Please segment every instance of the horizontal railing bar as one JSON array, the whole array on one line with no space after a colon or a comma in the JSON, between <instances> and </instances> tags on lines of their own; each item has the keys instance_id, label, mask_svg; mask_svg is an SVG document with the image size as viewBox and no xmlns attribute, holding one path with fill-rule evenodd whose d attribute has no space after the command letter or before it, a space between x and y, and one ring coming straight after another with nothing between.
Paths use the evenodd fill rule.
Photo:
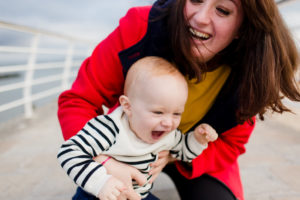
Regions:
<instances>
[{"instance_id":1,"label":"horizontal railing bar","mask_svg":"<svg viewBox=\"0 0 300 200\"><path fill-rule=\"evenodd\" d=\"M24 47L8 46L0 46L0 52L7 52L22 53L26 53L30 52L31 48L30 50L30 47Z\"/></svg>"},{"instance_id":2,"label":"horizontal railing bar","mask_svg":"<svg viewBox=\"0 0 300 200\"><path fill-rule=\"evenodd\" d=\"M35 28L28 27L6 22L2 21L0 21L0 27L12 30L23 32L34 34L41 34L43 35L55 37L71 41L75 41L78 42L91 44L91 41L86 39L78 38L70 36L57 33L51 32L52 31L47 31Z\"/></svg>"},{"instance_id":3,"label":"horizontal railing bar","mask_svg":"<svg viewBox=\"0 0 300 200\"><path fill-rule=\"evenodd\" d=\"M42 92L38 93L32 95L32 100L35 100L33 101L38 100L44 98L48 96L50 96L54 94L59 93L63 90L62 89L61 87L56 87L48 90L46 90Z\"/></svg>"},{"instance_id":4,"label":"horizontal railing bar","mask_svg":"<svg viewBox=\"0 0 300 200\"><path fill-rule=\"evenodd\" d=\"M31 52L31 48L29 47L11 46L0 46L0 52L13 53L29 53ZM61 55L65 55L67 50L63 50L54 48L39 48L38 50L37 48L37 53L40 54L52 54ZM87 54L86 51L78 50L76 51L74 51L73 55L83 55L85 56Z\"/></svg>"},{"instance_id":5,"label":"horizontal railing bar","mask_svg":"<svg viewBox=\"0 0 300 200\"><path fill-rule=\"evenodd\" d=\"M9 72L15 72L22 71L26 70L28 66L26 65L9 65L7 66L0 66L0 73ZM65 63L63 62L55 62L51 63L41 64L43 66L37 66L40 64L36 64L36 69L48 69L63 68L63 66L61 66Z\"/></svg>"},{"instance_id":6,"label":"horizontal railing bar","mask_svg":"<svg viewBox=\"0 0 300 200\"><path fill-rule=\"evenodd\" d=\"M52 82L60 80L62 80L62 75L54 75L52 76L44 77L37 79L36 79L32 81L32 86L40 84L43 84ZM20 82L11 84L3 85L5 86L0 86L0 93L3 92L5 92L17 89L24 88L25 86L24 81ZM70 74L69 78L72 78L76 76L77 74L77 72L74 72Z\"/></svg>"},{"instance_id":7,"label":"horizontal railing bar","mask_svg":"<svg viewBox=\"0 0 300 200\"><path fill-rule=\"evenodd\" d=\"M22 105L25 104L25 100L23 98L21 99L20 99L13 101L9 103L0 105L0 112L1 112L17 107Z\"/></svg>"},{"instance_id":8,"label":"horizontal railing bar","mask_svg":"<svg viewBox=\"0 0 300 200\"><path fill-rule=\"evenodd\" d=\"M45 78L43 77L32 81L32 86L39 84L41 84L53 82L59 80L61 80L62 76L63 75L52 75L54 76L50 76ZM10 84L3 86L0 87L0 92L6 92L12 90L18 89L26 87L25 83L24 82L20 82L18 83Z\"/></svg>"},{"instance_id":9,"label":"horizontal railing bar","mask_svg":"<svg viewBox=\"0 0 300 200\"><path fill-rule=\"evenodd\" d=\"M35 69L41 70L46 69L48 69L63 68L65 63L63 62L48 62L46 63L37 63ZM10 65L6 66L0 66L0 73L11 72L25 71L26 70L28 66L26 65ZM82 62L82 60L72 61L72 66L79 66Z\"/></svg>"},{"instance_id":10,"label":"horizontal railing bar","mask_svg":"<svg viewBox=\"0 0 300 200\"><path fill-rule=\"evenodd\" d=\"M23 81L21 82L11 84L3 85L5 86L0 86L0 93L3 92L5 92L17 89L24 88L24 86L25 86Z\"/></svg>"},{"instance_id":11,"label":"horizontal railing bar","mask_svg":"<svg viewBox=\"0 0 300 200\"><path fill-rule=\"evenodd\" d=\"M32 99L30 100L37 100L45 97L50 96L57 93L61 92L61 87L57 87L49 90L46 90L42 92L32 95ZM17 107L25 104L25 103L29 101L23 98L12 102L0 105L0 112L1 112Z\"/></svg>"},{"instance_id":12,"label":"horizontal railing bar","mask_svg":"<svg viewBox=\"0 0 300 200\"><path fill-rule=\"evenodd\" d=\"M62 78L62 75L52 75L52 76L37 78L39 79L32 80L32 86L40 84L43 84L53 82L59 80L63 79Z\"/></svg>"},{"instance_id":13,"label":"horizontal railing bar","mask_svg":"<svg viewBox=\"0 0 300 200\"><path fill-rule=\"evenodd\" d=\"M33 86L35 85L48 83L60 80L62 80L62 75L51 75L53 76L44 77L37 79L33 80L31 85ZM18 83L9 84L2 86L0 86L0 93L2 92L6 92L12 90L23 88L25 87L25 83L23 81ZM70 79L71 78L77 73L71 73Z\"/></svg>"},{"instance_id":14,"label":"horizontal railing bar","mask_svg":"<svg viewBox=\"0 0 300 200\"><path fill-rule=\"evenodd\" d=\"M48 49L46 48L41 48L37 49L38 52L36 53L41 54L52 54L65 55L67 51L67 50L56 49L52 48L54 49L50 48ZM76 49L73 53L73 55L79 56L78 55L86 56L87 52L88 51L76 51Z\"/></svg>"}]
</instances>

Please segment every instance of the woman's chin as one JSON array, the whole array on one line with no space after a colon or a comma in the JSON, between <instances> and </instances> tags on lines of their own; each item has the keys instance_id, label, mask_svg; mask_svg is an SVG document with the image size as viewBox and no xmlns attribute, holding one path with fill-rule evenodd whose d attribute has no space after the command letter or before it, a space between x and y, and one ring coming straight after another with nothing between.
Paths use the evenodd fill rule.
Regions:
<instances>
[{"instance_id":1,"label":"woman's chin","mask_svg":"<svg viewBox=\"0 0 300 200\"><path fill-rule=\"evenodd\" d=\"M198 58L199 62L204 63L205 63L212 59L215 55L206 48L202 46L200 47L193 47L192 51L194 56Z\"/></svg>"}]
</instances>

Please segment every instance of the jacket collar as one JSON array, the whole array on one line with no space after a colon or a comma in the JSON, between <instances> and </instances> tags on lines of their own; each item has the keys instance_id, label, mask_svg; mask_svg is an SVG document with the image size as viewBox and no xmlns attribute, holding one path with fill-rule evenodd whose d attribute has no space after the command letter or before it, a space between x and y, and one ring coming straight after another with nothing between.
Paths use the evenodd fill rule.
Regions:
<instances>
[{"instance_id":1,"label":"jacket collar","mask_svg":"<svg viewBox=\"0 0 300 200\"><path fill-rule=\"evenodd\" d=\"M120 52L119 51L119 56L123 69L124 78L125 77L129 69L133 63L137 61L137 60L146 56L157 56L162 57L168 60L170 60L171 57L169 49L169 44L167 26L167 15L164 14L165 10L177 0L157 0L153 5L151 9L149 14L147 31L145 35L139 42L132 46Z\"/></svg>"}]
</instances>

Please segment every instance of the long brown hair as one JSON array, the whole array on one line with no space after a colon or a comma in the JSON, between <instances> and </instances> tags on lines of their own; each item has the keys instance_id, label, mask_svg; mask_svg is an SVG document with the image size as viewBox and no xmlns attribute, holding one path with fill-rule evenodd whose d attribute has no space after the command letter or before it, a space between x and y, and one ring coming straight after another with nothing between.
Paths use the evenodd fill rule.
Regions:
<instances>
[{"instance_id":1,"label":"long brown hair","mask_svg":"<svg viewBox=\"0 0 300 200\"><path fill-rule=\"evenodd\" d=\"M191 55L191 45L187 25L184 15L184 8L186 0L176 0L172 5L168 11L168 24L170 32L172 54L174 60L179 67L181 72L187 75L191 78L198 78L198 81L208 71L222 64L227 64L231 66L239 78L239 103L237 113L237 121L243 122L258 114L261 120L268 109L280 113L287 111L291 111L281 102L284 96L294 101L300 101L299 87L295 79L295 72L299 63L299 55L293 39L278 10L274 0L241 0L242 7L244 12L244 18L243 23L240 28L239 38L234 40L227 48L217 54L214 59L205 64L199 63L197 59Z\"/></svg>"}]
</instances>

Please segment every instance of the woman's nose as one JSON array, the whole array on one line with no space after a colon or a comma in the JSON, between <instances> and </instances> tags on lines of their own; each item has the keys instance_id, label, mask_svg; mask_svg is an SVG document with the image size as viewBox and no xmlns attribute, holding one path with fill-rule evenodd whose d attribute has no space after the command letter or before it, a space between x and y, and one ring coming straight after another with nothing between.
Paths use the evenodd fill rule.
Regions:
<instances>
[{"instance_id":1,"label":"woman's nose","mask_svg":"<svg viewBox=\"0 0 300 200\"><path fill-rule=\"evenodd\" d=\"M199 8L196 12L194 16L197 24L209 24L211 21L212 10L212 6L208 4L205 4L200 7L202 8Z\"/></svg>"}]
</instances>

